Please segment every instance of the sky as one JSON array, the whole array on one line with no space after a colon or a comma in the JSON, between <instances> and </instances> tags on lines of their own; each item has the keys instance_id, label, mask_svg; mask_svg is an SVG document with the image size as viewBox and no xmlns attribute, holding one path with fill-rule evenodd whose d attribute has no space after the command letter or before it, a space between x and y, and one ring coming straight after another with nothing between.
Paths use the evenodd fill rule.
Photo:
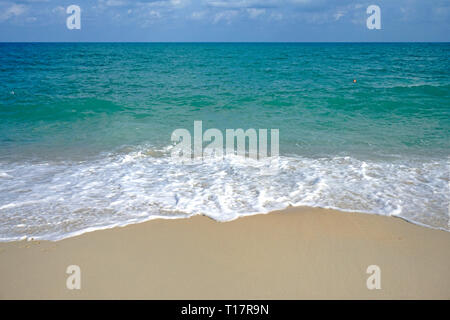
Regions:
<instances>
[{"instance_id":1,"label":"sky","mask_svg":"<svg viewBox=\"0 0 450 320\"><path fill-rule=\"evenodd\" d=\"M6 1L0 0L0 42L16 41L25 42L31 41L72 42L82 41L193 42L340 42L379 42L450 41L450 0L239 0L63 0L26 0ZM366 12L368 5L378 5L381 10L381 29L368 30L365 22L369 16ZM66 9L71 5L78 5L81 9L81 29L69 30L66 25L67 14Z\"/></svg>"}]
</instances>

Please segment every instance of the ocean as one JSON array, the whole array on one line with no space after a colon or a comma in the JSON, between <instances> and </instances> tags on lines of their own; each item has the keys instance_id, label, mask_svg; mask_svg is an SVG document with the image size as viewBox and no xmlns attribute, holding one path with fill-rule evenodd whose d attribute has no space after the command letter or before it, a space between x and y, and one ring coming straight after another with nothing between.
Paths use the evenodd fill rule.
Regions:
<instances>
[{"instance_id":1,"label":"ocean","mask_svg":"<svg viewBox=\"0 0 450 320\"><path fill-rule=\"evenodd\" d=\"M57 240L90 231L141 222L156 218L185 218L198 213L219 221L229 221L241 216L268 212L292 206L311 206L400 217L417 224L449 231L450 167L450 43L1 43L0 49L0 242L27 238ZM194 121L202 121L203 129L279 129L279 157L276 171L270 170L271 160L258 161L235 156L181 164L171 157L171 134L177 127L193 131Z\"/></svg>"}]
</instances>

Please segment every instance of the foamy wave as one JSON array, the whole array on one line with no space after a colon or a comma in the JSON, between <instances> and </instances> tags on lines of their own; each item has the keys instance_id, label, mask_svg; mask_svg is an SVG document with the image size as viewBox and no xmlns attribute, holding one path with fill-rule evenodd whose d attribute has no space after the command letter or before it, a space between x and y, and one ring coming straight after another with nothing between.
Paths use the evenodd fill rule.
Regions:
<instances>
[{"instance_id":1,"label":"foamy wave","mask_svg":"<svg viewBox=\"0 0 450 320\"><path fill-rule=\"evenodd\" d=\"M261 162L230 155L222 160L212 159L182 163L173 160L168 154L168 149L158 150L146 148L141 150L110 154L94 160L75 162L0 164L0 172L7 172L12 179L0 179L0 241L18 240L24 237L55 240L94 230L126 225L156 218L182 218L201 213L219 221L229 221L245 215L268 212L290 206L310 206L399 216L414 222L448 231L449 180L448 161L426 161L400 160L389 162L363 161L350 157L310 158L294 156L283 156L277 160L269 158Z\"/></svg>"}]
</instances>

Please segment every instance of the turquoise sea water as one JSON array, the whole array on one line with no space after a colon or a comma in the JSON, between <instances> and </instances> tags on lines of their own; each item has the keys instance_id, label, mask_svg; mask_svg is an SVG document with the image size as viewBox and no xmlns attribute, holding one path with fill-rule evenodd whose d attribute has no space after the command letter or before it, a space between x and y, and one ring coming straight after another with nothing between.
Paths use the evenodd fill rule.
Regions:
<instances>
[{"instance_id":1,"label":"turquoise sea water","mask_svg":"<svg viewBox=\"0 0 450 320\"><path fill-rule=\"evenodd\" d=\"M170 218L204 214L221 221L233 219L243 215L270 211L292 205L305 205L398 216L420 224L449 231L450 117L450 44L246 44L242 43L178 44L92 44L0 44L0 240L7 241L27 237L58 239L87 231L164 217ZM247 161L238 157L187 165L176 163L170 158L171 132L179 127L193 132L193 120L203 120L203 129L276 128L280 130L280 167L276 174L266 173L268 163Z\"/></svg>"}]
</instances>

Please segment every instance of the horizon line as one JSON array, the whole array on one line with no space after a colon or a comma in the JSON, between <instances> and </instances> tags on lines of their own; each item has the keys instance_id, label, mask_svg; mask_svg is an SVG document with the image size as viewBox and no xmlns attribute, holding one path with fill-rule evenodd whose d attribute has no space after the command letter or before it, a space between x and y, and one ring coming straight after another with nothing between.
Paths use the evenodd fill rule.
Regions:
<instances>
[{"instance_id":1,"label":"horizon line","mask_svg":"<svg viewBox=\"0 0 450 320\"><path fill-rule=\"evenodd\" d=\"M223 43L262 43L262 44L267 43L281 43L279 44L288 43L303 43L307 44L324 43L335 43L333 44L341 43L364 44L373 44L396 43L450 43L450 41L0 41L0 43L56 43L120 43L214 43L218 44Z\"/></svg>"}]
</instances>

